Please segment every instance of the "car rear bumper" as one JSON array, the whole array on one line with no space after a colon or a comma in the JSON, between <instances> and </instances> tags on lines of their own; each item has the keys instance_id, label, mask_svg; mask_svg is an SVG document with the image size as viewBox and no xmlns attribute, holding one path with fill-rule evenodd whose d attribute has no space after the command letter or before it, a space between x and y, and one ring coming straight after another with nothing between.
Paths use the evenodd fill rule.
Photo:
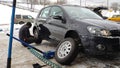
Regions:
<instances>
[{"instance_id":1,"label":"car rear bumper","mask_svg":"<svg viewBox=\"0 0 120 68\"><path fill-rule=\"evenodd\" d=\"M99 55L112 54L118 53L120 50L120 44L119 40L120 42L120 37L97 37L93 36L95 37L87 37L83 39L85 40L82 40L83 45L85 48L85 52L89 54L95 55Z\"/></svg>"}]
</instances>

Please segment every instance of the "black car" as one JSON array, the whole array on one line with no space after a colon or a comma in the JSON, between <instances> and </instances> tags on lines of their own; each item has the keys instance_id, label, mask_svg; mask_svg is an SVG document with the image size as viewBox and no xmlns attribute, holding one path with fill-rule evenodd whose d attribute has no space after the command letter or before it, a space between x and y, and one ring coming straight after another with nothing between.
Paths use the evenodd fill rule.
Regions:
<instances>
[{"instance_id":1,"label":"black car","mask_svg":"<svg viewBox=\"0 0 120 68\"><path fill-rule=\"evenodd\" d=\"M65 5L52 5L54 6L49 6L42 9L39 13L34 24L33 32L36 37L41 38L41 40L46 39L46 40L50 39L54 39L55 40L60 41L60 42L57 47L56 50L55 54L55 58L58 62L62 64L66 64L66 65L71 63L76 57L79 51L81 51L87 54L92 55L107 55L116 54L118 53L120 49L120 45L119 41L120 37L120 25L116 24L117 23L112 23L112 21L105 20L98 15L92 11L86 8L80 7L81 6Z\"/></svg>"}]
</instances>

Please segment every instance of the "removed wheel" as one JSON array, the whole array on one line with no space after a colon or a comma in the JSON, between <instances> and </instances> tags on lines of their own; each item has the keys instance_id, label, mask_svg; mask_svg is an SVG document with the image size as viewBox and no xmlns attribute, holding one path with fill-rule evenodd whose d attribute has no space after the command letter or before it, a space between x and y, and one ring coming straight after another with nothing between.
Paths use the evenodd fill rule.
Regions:
<instances>
[{"instance_id":1,"label":"removed wheel","mask_svg":"<svg viewBox=\"0 0 120 68\"><path fill-rule=\"evenodd\" d=\"M78 53L78 46L72 38L67 38L65 39L58 45L55 53L55 57L56 61L60 63L60 64L67 65L73 62L76 57Z\"/></svg>"},{"instance_id":2,"label":"removed wheel","mask_svg":"<svg viewBox=\"0 0 120 68\"><path fill-rule=\"evenodd\" d=\"M42 38L40 38L39 33L36 28L33 33L35 38L37 39L35 43L38 44L40 44L42 42Z\"/></svg>"}]
</instances>

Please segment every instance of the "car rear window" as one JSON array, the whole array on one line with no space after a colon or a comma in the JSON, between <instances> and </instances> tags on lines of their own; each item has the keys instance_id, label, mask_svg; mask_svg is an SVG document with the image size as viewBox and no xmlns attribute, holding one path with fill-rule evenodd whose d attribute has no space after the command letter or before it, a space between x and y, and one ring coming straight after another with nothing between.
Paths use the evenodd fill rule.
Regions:
<instances>
[{"instance_id":1,"label":"car rear window","mask_svg":"<svg viewBox=\"0 0 120 68\"><path fill-rule=\"evenodd\" d=\"M16 15L16 18L19 19L21 18L21 15Z\"/></svg>"}]
</instances>

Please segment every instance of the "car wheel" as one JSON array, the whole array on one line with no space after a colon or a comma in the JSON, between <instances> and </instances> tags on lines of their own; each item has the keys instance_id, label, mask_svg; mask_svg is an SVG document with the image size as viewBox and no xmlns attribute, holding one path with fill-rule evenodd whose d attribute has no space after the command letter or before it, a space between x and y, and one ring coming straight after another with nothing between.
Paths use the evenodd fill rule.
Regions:
<instances>
[{"instance_id":1,"label":"car wheel","mask_svg":"<svg viewBox=\"0 0 120 68\"><path fill-rule=\"evenodd\" d=\"M24 24L26 22L20 21L19 24Z\"/></svg>"},{"instance_id":2,"label":"car wheel","mask_svg":"<svg viewBox=\"0 0 120 68\"><path fill-rule=\"evenodd\" d=\"M42 38L40 36L38 31L37 30L36 28L33 33L35 38L38 39L34 42L37 44L40 44L42 42Z\"/></svg>"},{"instance_id":3,"label":"car wheel","mask_svg":"<svg viewBox=\"0 0 120 68\"><path fill-rule=\"evenodd\" d=\"M73 62L76 57L78 53L78 45L76 45L75 41L71 38L67 38L65 39L61 42L60 43L57 47L55 54L55 57L56 61L60 63L60 64L67 65Z\"/></svg>"}]
</instances>

